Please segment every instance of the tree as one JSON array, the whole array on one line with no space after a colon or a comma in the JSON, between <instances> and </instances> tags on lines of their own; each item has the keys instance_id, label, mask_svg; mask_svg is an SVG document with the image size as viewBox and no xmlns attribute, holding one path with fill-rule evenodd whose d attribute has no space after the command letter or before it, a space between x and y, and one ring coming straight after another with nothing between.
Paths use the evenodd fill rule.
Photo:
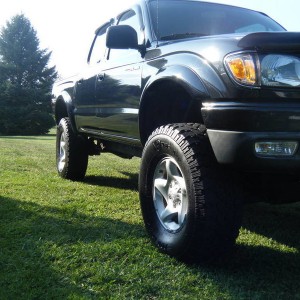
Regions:
<instances>
[{"instance_id":1,"label":"tree","mask_svg":"<svg viewBox=\"0 0 300 300\"><path fill-rule=\"evenodd\" d=\"M42 134L47 133L54 124L50 106L51 94L51 88L58 75L54 67L47 67L52 53L45 49L40 49L37 33L27 18L22 14L13 17L2 29L0 36L0 134L5 135L17 135Z\"/></svg>"}]
</instances>

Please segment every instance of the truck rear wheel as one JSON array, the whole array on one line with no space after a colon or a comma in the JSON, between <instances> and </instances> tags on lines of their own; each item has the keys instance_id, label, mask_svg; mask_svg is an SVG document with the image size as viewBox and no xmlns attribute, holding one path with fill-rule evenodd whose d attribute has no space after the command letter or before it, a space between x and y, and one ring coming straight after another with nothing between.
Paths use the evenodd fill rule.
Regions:
<instances>
[{"instance_id":1,"label":"truck rear wheel","mask_svg":"<svg viewBox=\"0 0 300 300\"><path fill-rule=\"evenodd\" d=\"M87 168L88 162L88 153L87 144L83 137L77 135L73 132L69 118L62 118L57 128L56 147L56 157L58 174L63 178L72 180L77 181L83 180L85 176Z\"/></svg>"},{"instance_id":2,"label":"truck rear wheel","mask_svg":"<svg viewBox=\"0 0 300 300\"><path fill-rule=\"evenodd\" d=\"M232 183L233 177L226 171L218 166L212 150L203 125L195 124L171 124L156 129L149 138L145 146L142 157L139 184L141 207L146 228L155 245L163 252L175 257L185 259L194 258L204 261L213 259L232 250L239 232L241 221L241 203Z\"/></svg>"}]
</instances>

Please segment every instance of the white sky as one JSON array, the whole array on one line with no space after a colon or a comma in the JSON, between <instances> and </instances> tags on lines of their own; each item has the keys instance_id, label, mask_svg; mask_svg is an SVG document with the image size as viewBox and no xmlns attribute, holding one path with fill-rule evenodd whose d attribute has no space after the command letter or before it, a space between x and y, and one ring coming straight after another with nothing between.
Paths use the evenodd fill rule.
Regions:
<instances>
[{"instance_id":1,"label":"white sky","mask_svg":"<svg viewBox=\"0 0 300 300\"><path fill-rule=\"evenodd\" d=\"M54 0L50 1L34 0L7 0L4 5L2 2L0 13L0 27L2 28L11 17L19 13L24 13L31 23L37 32L41 43L41 48L48 48L52 53L52 57L51 64L55 64L60 75L64 77L73 75L82 69L85 65L88 52L93 36L95 29L137 1L135 0L87 0L83 1L67 0ZM210 2L216 2L235 5L245 7L264 12L277 21L287 29L291 31L300 31L300 0L206 0Z\"/></svg>"}]
</instances>

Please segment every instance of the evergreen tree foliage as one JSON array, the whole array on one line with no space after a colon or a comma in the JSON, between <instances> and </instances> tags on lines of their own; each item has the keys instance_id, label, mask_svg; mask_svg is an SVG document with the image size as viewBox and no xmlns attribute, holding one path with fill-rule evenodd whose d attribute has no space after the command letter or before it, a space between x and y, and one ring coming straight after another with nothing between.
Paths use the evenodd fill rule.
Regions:
<instances>
[{"instance_id":1,"label":"evergreen tree foliage","mask_svg":"<svg viewBox=\"0 0 300 300\"><path fill-rule=\"evenodd\" d=\"M39 40L36 32L27 18L22 14L13 17L2 29L0 36L0 135L31 135L47 133L54 124L50 106L51 94L51 88L57 76L55 67L47 67L51 54L47 49L41 50L39 46Z\"/></svg>"}]
</instances>

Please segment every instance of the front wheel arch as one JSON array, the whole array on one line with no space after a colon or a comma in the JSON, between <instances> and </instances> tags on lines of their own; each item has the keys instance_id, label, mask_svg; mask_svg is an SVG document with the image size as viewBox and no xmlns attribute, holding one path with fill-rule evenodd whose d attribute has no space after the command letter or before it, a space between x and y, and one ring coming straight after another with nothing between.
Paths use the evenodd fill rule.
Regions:
<instances>
[{"instance_id":1,"label":"front wheel arch","mask_svg":"<svg viewBox=\"0 0 300 300\"><path fill-rule=\"evenodd\" d=\"M203 123L201 111L202 105L201 99L204 97L204 91L202 92L197 91L190 86L185 82L180 81L173 78L165 77L154 82L143 92L139 115L139 126L141 141L144 146L148 138L155 129L161 126L174 123Z\"/></svg>"}]
</instances>

